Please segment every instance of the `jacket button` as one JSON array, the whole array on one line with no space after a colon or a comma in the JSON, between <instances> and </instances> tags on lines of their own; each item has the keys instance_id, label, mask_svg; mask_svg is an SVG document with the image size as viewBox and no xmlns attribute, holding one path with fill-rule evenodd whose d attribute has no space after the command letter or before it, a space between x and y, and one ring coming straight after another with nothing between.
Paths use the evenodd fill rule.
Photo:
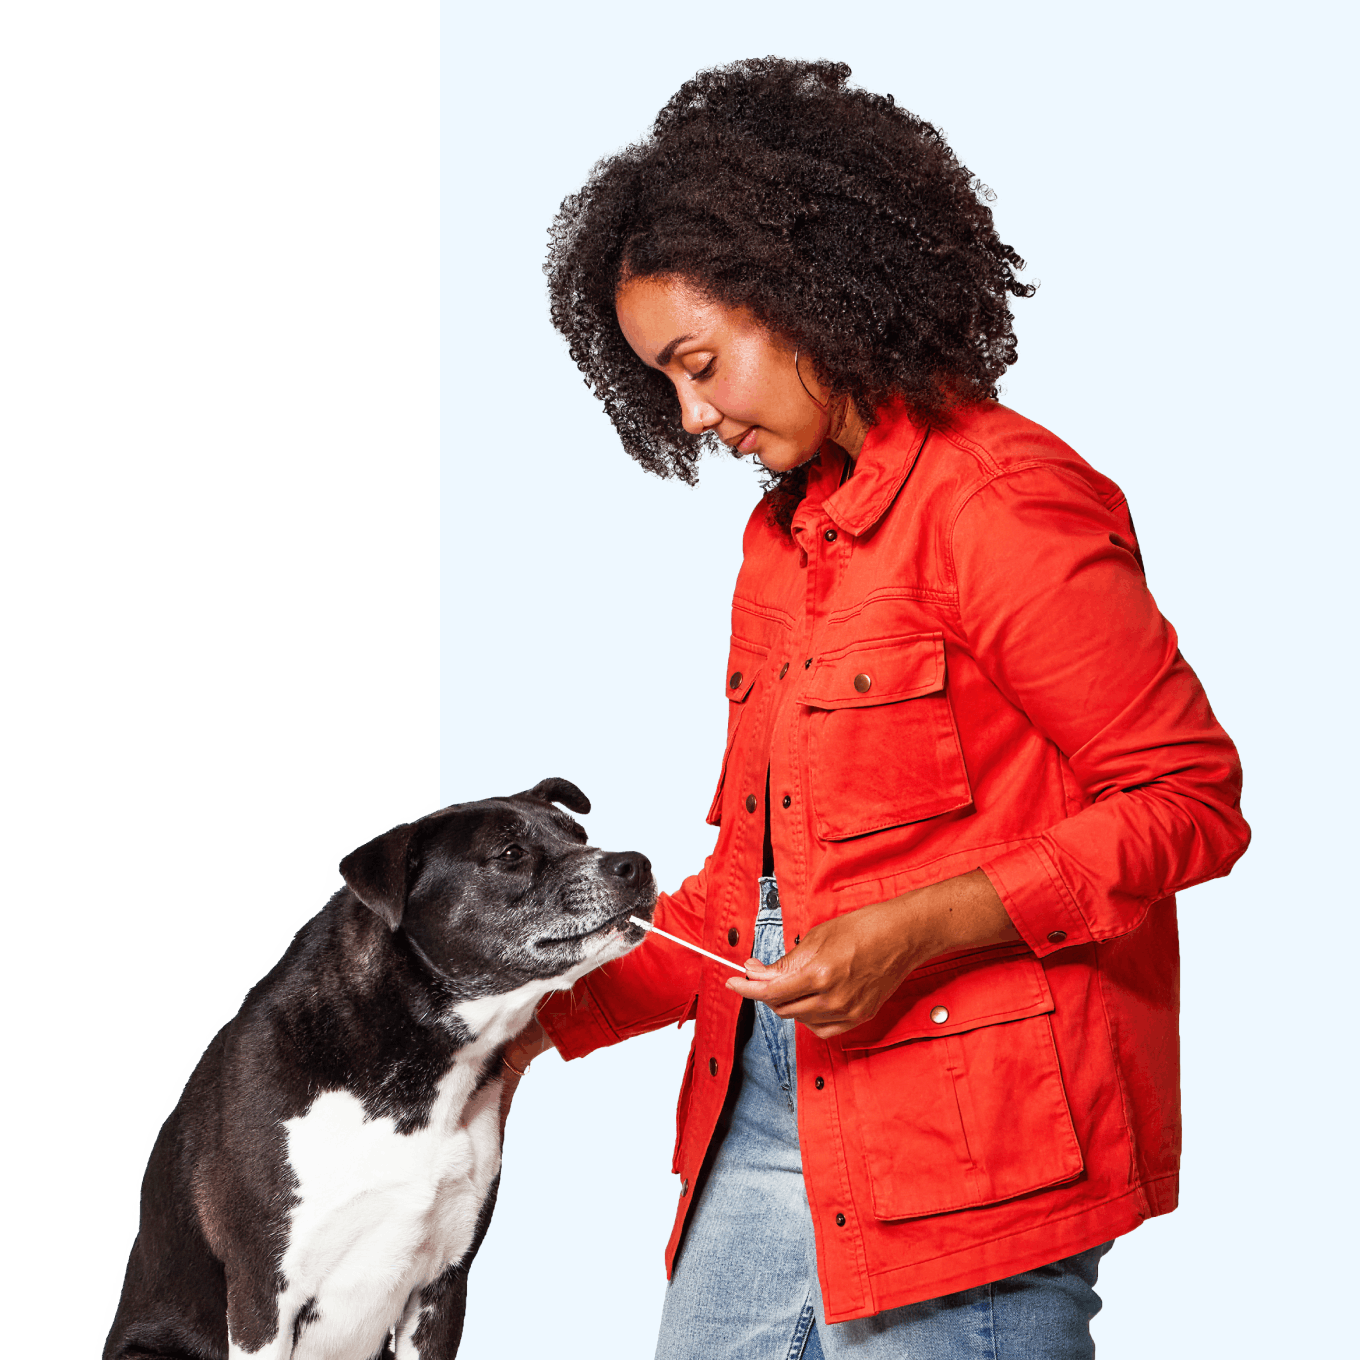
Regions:
<instances>
[{"instance_id":1,"label":"jacket button","mask_svg":"<svg viewBox=\"0 0 1360 1360\"><path fill-rule=\"evenodd\" d=\"M680 1197L684 1197L687 1195L689 1187L689 1183L687 1179L683 1179L681 1182L680 1191Z\"/></svg>"},{"instance_id":2,"label":"jacket button","mask_svg":"<svg viewBox=\"0 0 1360 1360\"><path fill-rule=\"evenodd\" d=\"M1048 933L1047 938L1048 942L1055 944L1062 943L1067 937L1067 932L1062 930L1055 930Z\"/></svg>"},{"instance_id":3,"label":"jacket button","mask_svg":"<svg viewBox=\"0 0 1360 1360\"><path fill-rule=\"evenodd\" d=\"M807 658L804 663L804 668L806 669L810 668L813 663L813 658Z\"/></svg>"},{"instance_id":4,"label":"jacket button","mask_svg":"<svg viewBox=\"0 0 1360 1360\"><path fill-rule=\"evenodd\" d=\"M782 680L789 670L789 664L787 661L782 665L777 677Z\"/></svg>"},{"instance_id":5,"label":"jacket button","mask_svg":"<svg viewBox=\"0 0 1360 1360\"><path fill-rule=\"evenodd\" d=\"M837 1227L844 1227L846 1222L845 1214L841 1213L837 1213L835 1220Z\"/></svg>"},{"instance_id":6,"label":"jacket button","mask_svg":"<svg viewBox=\"0 0 1360 1360\"><path fill-rule=\"evenodd\" d=\"M739 688L743 679L743 674L739 671L732 673L729 682L729 686L733 691Z\"/></svg>"},{"instance_id":7,"label":"jacket button","mask_svg":"<svg viewBox=\"0 0 1360 1360\"><path fill-rule=\"evenodd\" d=\"M818 1090L823 1090L825 1083L823 1077L819 1076L815 1078L814 1086Z\"/></svg>"},{"instance_id":8,"label":"jacket button","mask_svg":"<svg viewBox=\"0 0 1360 1360\"><path fill-rule=\"evenodd\" d=\"M825 531L824 538L827 542L834 542L837 538L837 531L833 528Z\"/></svg>"},{"instance_id":9,"label":"jacket button","mask_svg":"<svg viewBox=\"0 0 1360 1360\"><path fill-rule=\"evenodd\" d=\"M860 673L855 676L853 680L853 686L856 691L860 693L865 693L870 689L872 682L870 676L864 673Z\"/></svg>"},{"instance_id":10,"label":"jacket button","mask_svg":"<svg viewBox=\"0 0 1360 1360\"><path fill-rule=\"evenodd\" d=\"M786 809L791 806L791 796L786 794L782 799L782 807Z\"/></svg>"},{"instance_id":11,"label":"jacket button","mask_svg":"<svg viewBox=\"0 0 1360 1360\"><path fill-rule=\"evenodd\" d=\"M729 929L728 936L728 945L734 947L738 945L740 938L740 934L737 928L734 927Z\"/></svg>"},{"instance_id":12,"label":"jacket button","mask_svg":"<svg viewBox=\"0 0 1360 1360\"><path fill-rule=\"evenodd\" d=\"M715 1057L711 1057L708 1064L710 1073L712 1076L716 1077L718 1073L719 1067L718 1061Z\"/></svg>"},{"instance_id":13,"label":"jacket button","mask_svg":"<svg viewBox=\"0 0 1360 1360\"><path fill-rule=\"evenodd\" d=\"M757 801L754 795L748 795L745 801L745 806L748 813L753 813L756 809Z\"/></svg>"},{"instance_id":14,"label":"jacket button","mask_svg":"<svg viewBox=\"0 0 1360 1360\"><path fill-rule=\"evenodd\" d=\"M937 1024L942 1024L948 1021L949 1017L949 1011L944 1005L936 1005L930 1012L930 1017L933 1022Z\"/></svg>"}]
</instances>

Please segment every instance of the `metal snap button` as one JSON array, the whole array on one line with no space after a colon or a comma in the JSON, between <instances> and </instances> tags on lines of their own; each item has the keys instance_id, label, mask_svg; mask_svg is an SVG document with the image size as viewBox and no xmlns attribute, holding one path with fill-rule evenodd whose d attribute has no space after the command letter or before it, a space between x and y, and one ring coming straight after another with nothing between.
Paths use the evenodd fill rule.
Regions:
<instances>
[{"instance_id":1,"label":"metal snap button","mask_svg":"<svg viewBox=\"0 0 1360 1360\"><path fill-rule=\"evenodd\" d=\"M846 1219L844 1213L837 1213L836 1216L835 1221L838 1227L843 1227L846 1223Z\"/></svg>"},{"instance_id":2,"label":"metal snap button","mask_svg":"<svg viewBox=\"0 0 1360 1360\"><path fill-rule=\"evenodd\" d=\"M745 801L745 806L748 813L753 813L757 805L757 801L754 795L748 795Z\"/></svg>"},{"instance_id":3,"label":"metal snap button","mask_svg":"<svg viewBox=\"0 0 1360 1360\"><path fill-rule=\"evenodd\" d=\"M860 693L865 693L870 689L872 682L871 678L868 674L860 673L855 676L853 680L853 685L856 691Z\"/></svg>"},{"instance_id":4,"label":"metal snap button","mask_svg":"<svg viewBox=\"0 0 1360 1360\"><path fill-rule=\"evenodd\" d=\"M786 809L791 806L791 796L786 794L782 799L782 807Z\"/></svg>"},{"instance_id":5,"label":"metal snap button","mask_svg":"<svg viewBox=\"0 0 1360 1360\"><path fill-rule=\"evenodd\" d=\"M825 531L824 536L825 540L829 542L834 542L837 538L837 531L833 528Z\"/></svg>"},{"instance_id":6,"label":"metal snap button","mask_svg":"<svg viewBox=\"0 0 1360 1360\"><path fill-rule=\"evenodd\" d=\"M741 685L743 678L743 673L739 671L732 673L729 682L730 689L736 690Z\"/></svg>"},{"instance_id":7,"label":"metal snap button","mask_svg":"<svg viewBox=\"0 0 1360 1360\"><path fill-rule=\"evenodd\" d=\"M738 945L740 938L740 932L734 927L729 929L728 936L728 940L729 946L734 947Z\"/></svg>"},{"instance_id":8,"label":"metal snap button","mask_svg":"<svg viewBox=\"0 0 1360 1360\"><path fill-rule=\"evenodd\" d=\"M806 669L810 668L813 663L813 658L807 658L804 663L804 668Z\"/></svg>"},{"instance_id":9,"label":"metal snap button","mask_svg":"<svg viewBox=\"0 0 1360 1360\"><path fill-rule=\"evenodd\" d=\"M688 1179L684 1179L681 1181L680 1192L680 1197L684 1197L688 1194L689 1184Z\"/></svg>"},{"instance_id":10,"label":"metal snap button","mask_svg":"<svg viewBox=\"0 0 1360 1360\"><path fill-rule=\"evenodd\" d=\"M818 1090L822 1090L825 1085L824 1078L820 1076L815 1078L814 1086Z\"/></svg>"},{"instance_id":11,"label":"metal snap button","mask_svg":"<svg viewBox=\"0 0 1360 1360\"><path fill-rule=\"evenodd\" d=\"M942 1024L948 1021L949 1017L949 1011L944 1005L937 1005L931 1010L930 1015L931 1020L937 1024Z\"/></svg>"},{"instance_id":12,"label":"metal snap button","mask_svg":"<svg viewBox=\"0 0 1360 1360\"><path fill-rule=\"evenodd\" d=\"M1048 942L1055 944L1062 943L1067 937L1067 932L1062 930L1055 930L1048 933L1047 938Z\"/></svg>"},{"instance_id":13,"label":"metal snap button","mask_svg":"<svg viewBox=\"0 0 1360 1360\"><path fill-rule=\"evenodd\" d=\"M716 1077L718 1073L719 1067L718 1061L715 1057L711 1057L708 1064L710 1073L712 1076Z\"/></svg>"},{"instance_id":14,"label":"metal snap button","mask_svg":"<svg viewBox=\"0 0 1360 1360\"><path fill-rule=\"evenodd\" d=\"M787 661L782 665L777 677L782 680L786 675L789 669L789 664Z\"/></svg>"}]
</instances>

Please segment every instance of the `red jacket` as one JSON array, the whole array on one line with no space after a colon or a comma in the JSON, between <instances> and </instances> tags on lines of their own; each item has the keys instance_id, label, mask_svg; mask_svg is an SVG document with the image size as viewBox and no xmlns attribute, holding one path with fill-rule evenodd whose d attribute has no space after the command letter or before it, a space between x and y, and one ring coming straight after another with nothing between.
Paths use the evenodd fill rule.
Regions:
<instances>
[{"instance_id":1,"label":"red jacket","mask_svg":"<svg viewBox=\"0 0 1360 1360\"><path fill-rule=\"evenodd\" d=\"M997 404L964 413L951 429L922 431L895 409L882 413L845 485L839 451L823 452L788 535L758 506L746 529L724 685L731 704L722 773L709 818L721 831L703 871L659 903L657 924L737 962L749 957L763 844L766 768L770 768L771 832L788 948L816 922L979 867L988 874L1025 942L945 956L912 973L871 1022L830 1041L797 1026L798 1130L828 1321L842 1321L1005 1277L1098 1244L1176 1206L1179 1146L1177 890L1227 872L1247 846L1237 755L1148 591L1124 495L1053 435ZM739 998L723 986L728 971L655 938L544 1004L539 1016L565 1058L691 1016L698 1024L680 1096L674 1168L682 1178L669 1269L731 1074Z\"/></svg>"}]
</instances>

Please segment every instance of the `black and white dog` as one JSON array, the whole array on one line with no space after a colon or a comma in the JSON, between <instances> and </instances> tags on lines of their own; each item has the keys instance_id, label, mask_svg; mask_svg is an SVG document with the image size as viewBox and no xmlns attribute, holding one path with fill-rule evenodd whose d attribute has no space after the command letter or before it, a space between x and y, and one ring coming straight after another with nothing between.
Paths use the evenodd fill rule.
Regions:
<instances>
[{"instance_id":1,"label":"black and white dog","mask_svg":"<svg viewBox=\"0 0 1360 1360\"><path fill-rule=\"evenodd\" d=\"M633 948L645 935L629 914L649 918L657 897L648 859L637 853L607 853L587 846L585 831L554 802L583 814L591 806L578 787L550 778L521 795L453 806L386 833L350 854L339 866L347 885L298 933L289 949L208 1047L156 1142L143 1182L141 1219L104 1360L367 1360L378 1355L446 1360L457 1352L464 1317L467 1270L492 1213L500 1169L501 1052L545 995Z\"/></svg>"}]
</instances>

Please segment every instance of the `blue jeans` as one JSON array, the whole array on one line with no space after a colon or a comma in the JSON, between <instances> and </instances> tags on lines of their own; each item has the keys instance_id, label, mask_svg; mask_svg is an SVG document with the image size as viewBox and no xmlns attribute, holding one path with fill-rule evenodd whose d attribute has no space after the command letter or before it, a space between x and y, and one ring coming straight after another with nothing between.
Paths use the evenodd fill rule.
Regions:
<instances>
[{"instance_id":1,"label":"blue jeans","mask_svg":"<svg viewBox=\"0 0 1360 1360\"><path fill-rule=\"evenodd\" d=\"M794 1025L757 1002L753 1034L743 1050L741 1086L727 1134L714 1155L693 1210L664 1306L656 1360L957 1360L1087 1360L1095 1355L1088 1324L1102 1304L1094 1288L1099 1263L1108 1243L1044 1267L989 1284L849 1322L826 1324L816 1270L812 1221L804 1187L797 1136ZM775 880L762 878L753 954L770 964L783 954L782 922Z\"/></svg>"}]
</instances>

